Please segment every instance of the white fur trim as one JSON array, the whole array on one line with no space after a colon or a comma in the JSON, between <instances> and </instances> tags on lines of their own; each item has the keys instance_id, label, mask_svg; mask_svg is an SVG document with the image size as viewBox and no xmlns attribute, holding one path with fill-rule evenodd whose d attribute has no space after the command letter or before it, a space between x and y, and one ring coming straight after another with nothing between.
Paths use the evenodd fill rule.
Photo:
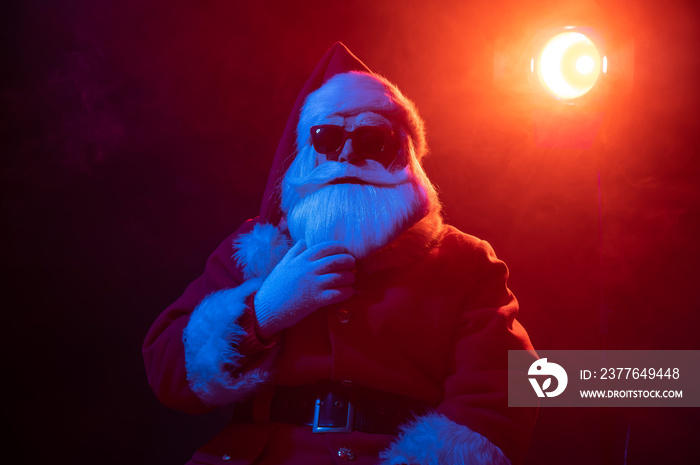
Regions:
<instances>
[{"instance_id":1,"label":"white fur trim","mask_svg":"<svg viewBox=\"0 0 700 465\"><path fill-rule=\"evenodd\" d=\"M419 465L511 465L509 461L500 449L483 436L467 427L456 423L441 414L430 413L418 418L413 422L403 427L400 435L390 446L380 454L381 461L380 465L414 464Z\"/></svg>"},{"instance_id":2,"label":"white fur trim","mask_svg":"<svg viewBox=\"0 0 700 465\"><path fill-rule=\"evenodd\" d=\"M243 400L261 384L267 380L270 374L266 367L254 369L234 376L230 371L240 365L241 354L236 350L237 344L245 335L245 331L236 323L246 308L245 299L260 288L261 280L249 280L237 288L219 291L208 296L198 305L192 314L183 334L186 368L188 381L193 392L207 405L224 405Z\"/></svg>"},{"instance_id":3,"label":"white fur trim","mask_svg":"<svg viewBox=\"0 0 700 465\"><path fill-rule=\"evenodd\" d=\"M239 236L233 243L235 251L233 257L242 268L246 279L259 277L263 278L268 276L272 270L281 260L290 248L290 239L270 223L256 224L250 232Z\"/></svg>"}]
</instances>

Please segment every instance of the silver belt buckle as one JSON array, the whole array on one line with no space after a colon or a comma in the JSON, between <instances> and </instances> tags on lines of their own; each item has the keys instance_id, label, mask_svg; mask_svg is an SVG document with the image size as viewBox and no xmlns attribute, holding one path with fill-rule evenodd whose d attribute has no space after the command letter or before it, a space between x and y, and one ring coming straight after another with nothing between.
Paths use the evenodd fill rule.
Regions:
<instances>
[{"instance_id":1,"label":"silver belt buckle","mask_svg":"<svg viewBox=\"0 0 700 465\"><path fill-rule=\"evenodd\" d=\"M351 401L347 401L347 420L345 426L332 427L330 426L319 426L320 411L322 399L318 396L315 402L313 425L312 423L312 433L350 433L354 431L355 408Z\"/></svg>"}]
</instances>

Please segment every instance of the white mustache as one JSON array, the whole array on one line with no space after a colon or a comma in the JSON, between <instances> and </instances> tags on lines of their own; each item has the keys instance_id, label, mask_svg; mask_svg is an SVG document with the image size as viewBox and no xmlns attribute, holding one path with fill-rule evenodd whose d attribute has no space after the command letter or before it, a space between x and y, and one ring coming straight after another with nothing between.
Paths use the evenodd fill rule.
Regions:
<instances>
[{"instance_id":1,"label":"white mustache","mask_svg":"<svg viewBox=\"0 0 700 465\"><path fill-rule=\"evenodd\" d=\"M360 167L347 163L330 161L324 162L307 175L300 177L289 177L284 181L297 192L311 193L327 185L341 183L345 180L349 182L362 183L383 187L391 187L411 181L411 174L408 167L391 173L380 163L373 160L367 160L365 165Z\"/></svg>"}]
</instances>

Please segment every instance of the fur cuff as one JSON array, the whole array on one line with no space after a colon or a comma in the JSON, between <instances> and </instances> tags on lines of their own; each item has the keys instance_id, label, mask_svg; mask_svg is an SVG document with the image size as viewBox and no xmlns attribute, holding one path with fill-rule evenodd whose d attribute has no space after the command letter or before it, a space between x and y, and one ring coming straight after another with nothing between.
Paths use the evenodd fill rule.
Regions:
<instances>
[{"instance_id":1,"label":"fur cuff","mask_svg":"<svg viewBox=\"0 0 700 465\"><path fill-rule=\"evenodd\" d=\"M243 400L259 385L269 379L269 372L264 368L259 368L240 374L232 374L240 364L241 355L236 348L246 334L237 322L246 308L245 300L261 286L260 280L249 280L237 288L219 291L208 296L198 305L192 314L183 334L185 350L185 361L188 381L193 392L204 402L209 405L224 405Z\"/></svg>"},{"instance_id":2,"label":"fur cuff","mask_svg":"<svg viewBox=\"0 0 700 465\"><path fill-rule=\"evenodd\" d=\"M256 224L250 232L241 235L234 241L233 246L235 250L233 257L243 270L245 279L267 277L275 266L279 263L290 248L291 239L271 224L266 223L262 224Z\"/></svg>"},{"instance_id":3,"label":"fur cuff","mask_svg":"<svg viewBox=\"0 0 700 465\"><path fill-rule=\"evenodd\" d=\"M381 461L379 465L397 465L401 464L414 465L511 465L509 461L500 449L483 436L462 425L455 423L439 413L431 413L424 416L419 417L413 422L403 427L400 435L390 446L380 454Z\"/></svg>"}]
</instances>

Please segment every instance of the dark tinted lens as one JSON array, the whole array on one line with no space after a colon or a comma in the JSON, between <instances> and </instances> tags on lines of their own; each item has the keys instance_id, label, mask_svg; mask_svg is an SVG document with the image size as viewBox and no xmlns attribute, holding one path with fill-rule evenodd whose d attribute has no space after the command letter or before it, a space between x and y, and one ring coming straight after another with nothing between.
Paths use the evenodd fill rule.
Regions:
<instances>
[{"instance_id":1,"label":"dark tinted lens","mask_svg":"<svg viewBox=\"0 0 700 465\"><path fill-rule=\"evenodd\" d=\"M353 139L353 146L358 152L369 155L375 155L380 153L384 149L385 143L385 133L382 129L370 127L356 129Z\"/></svg>"},{"instance_id":2,"label":"dark tinted lens","mask_svg":"<svg viewBox=\"0 0 700 465\"><path fill-rule=\"evenodd\" d=\"M320 127L312 131L312 142L315 150L319 153L326 154L336 152L341 146L343 139L343 132L341 128L337 127Z\"/></svg>"}]
</instances>

